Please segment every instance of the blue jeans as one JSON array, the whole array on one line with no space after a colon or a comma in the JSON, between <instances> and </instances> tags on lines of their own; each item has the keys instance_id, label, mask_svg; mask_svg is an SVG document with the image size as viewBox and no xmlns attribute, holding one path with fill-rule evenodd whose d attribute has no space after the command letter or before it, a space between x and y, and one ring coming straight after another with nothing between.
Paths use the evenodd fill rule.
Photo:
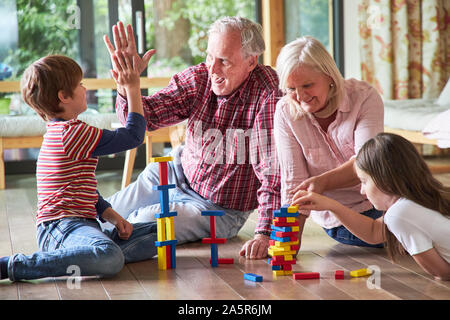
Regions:
<instances>
[{"instance_id":1,"label":"blue jeans","mask_svg":"<svg viewBox=\"0 0 450 320\"><path fill-rule=\"evenodd\" d=\"M222 238L234 238L245 223L251 211L245 212L221 207L206 199L190 188L181 164L181 153L184 147L179 147L171 152L174 161L168 162L168 184L175 184L177 188L169 190L169 211L176 211L177 215L174 220L175 224L175 237L179 244L198 240L210 236L210 217L200 215L203 210L223 210L226 214L216 218L216 236ZM159 168L158 163L150 163L140 174L136 181L107 199L106 199L119 214L131 223L156 221L155 214L161 212L160 201L160 192L152 189L153 185L159 185Z\"/></svg>"},{"instance_id":2,"label":"blue jeans","mask_svg":"<svg viewBox=\"0 0 450 320\"><path fill-rule=\"evenodd\" d=\"M358 238L354 235L342 225L342 226L337 227L329 229L323 228L329 236L339 242L344 244L365 247L369 247L382 248L384 247L383 243L379 244L369 244L365 242ZM379 211L373 208L360 214L367 216L371 218L376 219L382 216L383 212Z\"/></svg>"},{"instance_id":3,"label":"blue jeans","mask_svg":"<svg viewBox=\"0 0 450 320\"><path fill-rule=\"evenodd\" d=\"M42 223L37 227L37 240L40 251L31 255L17 254L10 257L8 265L8 273L10 281L35 279L49 277L67 276L73 273L69 267L74 266L79 270L79 276L99 276L106 277L116 275L122 268L124 263L135 262L148 259L156 255L155 243L157 230L156 223L150 223L134 224L132 234L128 240L120 239L115 228L102 231L97 220L81 218L63 218L63 219Z\"/></svg>"}]
</instances>

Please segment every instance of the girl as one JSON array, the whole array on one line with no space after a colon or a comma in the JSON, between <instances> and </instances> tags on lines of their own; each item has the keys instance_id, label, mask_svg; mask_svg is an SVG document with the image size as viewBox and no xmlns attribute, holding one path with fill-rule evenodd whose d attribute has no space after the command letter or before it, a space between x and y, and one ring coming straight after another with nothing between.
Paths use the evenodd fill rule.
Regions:
<instances>
[{"instance_id":1,"label":"girl","mask_svg":"<svg viewBox=\"0 0 450 320\"><path fill-rule=\"evenodd\" d=\"M365 143L356 157L355 168L358 177L361 181L361 193L369 199L376 209L385 211L383 216L375 220L360 214L346 207L334 200L313 192L300 190L293 197L293 205L299 205L299 209L314 210L331 210L348 230L363 240L369 243L376 243L385 242L391 259L406 250L426 272L441 280L450 280L450 188L444 186L433 177L426 164L411 143L398 135L381 133Z\"/></svg>"}]
</instances>

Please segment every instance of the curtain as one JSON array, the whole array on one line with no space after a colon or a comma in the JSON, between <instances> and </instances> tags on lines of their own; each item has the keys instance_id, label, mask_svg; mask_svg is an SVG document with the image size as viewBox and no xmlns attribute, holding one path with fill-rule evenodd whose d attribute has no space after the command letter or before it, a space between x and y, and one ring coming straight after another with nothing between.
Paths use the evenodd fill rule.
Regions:
<instances>
[{"instance_id":1,"label":"curtain","mask_svg":"<svg viewBox=\"0 0 450 320\"><path fill-rule=\"evenodd\" d=\"M450 1L446 0L359 0L358 11L362 79L373 85L385 99L437 98L444 87L450 75Z\"/></svg>"}]
</instances>

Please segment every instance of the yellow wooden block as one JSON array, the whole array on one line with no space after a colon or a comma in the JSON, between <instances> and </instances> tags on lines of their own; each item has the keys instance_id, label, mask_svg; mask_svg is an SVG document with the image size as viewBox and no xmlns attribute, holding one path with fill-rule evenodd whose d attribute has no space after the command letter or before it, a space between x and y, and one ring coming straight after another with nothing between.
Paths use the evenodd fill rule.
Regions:
<instances>
[{"instance_id":1,"label":"yellow wooden block","mask_svg":"<svg viewBox=\"0 0 450 320\"><path fill-rule=\"evenodd\" d=\"M166 252L166 247L157 247L158 255L158 269L161 270L165 270L167 269Z\"/></svg>"},{"instance_id":2,"label":"yellow wooden block","mask_svg":"<svg viewBox=\"0 0 450 320\"><path fill-rule=\"evenodd\" d=\"M350 272L350 276L353 277L361 277L365 276L370 275L372 274L372 270L368 268L365 268L356 270Z\"/></svg>"},{"instance_id":3,"label":"yellow wooden block","mask_svg":"<svg viewBox=\"0 0 450 320\"><path fill-rule=\"evenodd\" d=\"M292 226L294 227L290 227L292 228L291 231L292 232L300 231L299 230L299 226Z\"/></svg>"},{"instance_id":4,"label":"yellow wooden block","mask_svg":"<svg viewBox=\"0 0 450 320\"><path fill-rule=\"evenodd\" d=\"M286 222L288 223L292 223L296 221L295 217L286 217ZM280 222L280 221L277 216L275 219L274 217L274 222Z\"/></svg>"},{"instance_id":5,"label":"yellow wooden block","mask_svg":"<svg viewBox=\"0 0 450 320\"><path fill-rule=\"evenodd\" d=\"M289 246L283 246L279 247L275 246L270 246L270 249L274 250L272 251L281 252L292 251L291 247Z\"/></svg>"},{"instance_id":6,"label":"yellow wooden block","mask_svg":"<svg viewBox=\"0 0 450 320\"><path fill-rule=\"evenodd\" d=\"M274 251L269 248L268 250L268 254L272 256L279 256L284 255L282 256L288 255L292 255L296 254L296 251Z\"/></svg>"},{"instance_id":7,"label":"yellow wooden block","mask_svg":"<svg viewBox=\"0 0 450 320\"><path fill-rule=\"evenodd\" d=\"M288 213L294 213L298 212L298 206L289 206L287 210Z\"/></svg>"},{"instance_id":8,"label":"yellow wooden block","mask_svg":"<svg viewBox=\"0 0 450 320\"><path fill-rule=\"evenodd\" d=\"M166 218L166 240L175 240L174 222L174 217L170 217Z\"/></svg>"},{"instance_id":9,"label":"yellow wooden block","mask_svg":"<svg viewBox=\"0 0 450 320\"><path fill-rule=\"evenodd\" d=\"M166 162L173 161L173 157L168 156L166 157L156 157L150 158L150 162Z\"/></svg>"},{"instance_id":10,"label":"yellow wooden block","mask_svg":"<svg viewBox=\"0 0 450 320\"><path fill-rule=\"evenodd\" d=\"M160 241L165 241L166 239L165 230L166 232L165 219L166 218L157 218L157 240Z\"/></svg>"},{"instance_id":11,"label":"yellow wooden block","mask_svg":"<svg viewBox=\"0 0 450 320\"><path fill-rule=\"evenodd\" d=\"M273 270L273 276L283 276L292 275L292 270Z\"/></svg>"},{"instance_id":12,"label":"yellow wooden block","mask_svg":"<svg viewBox=\"0 0 450 320\"><path fill-rule=\"evenodd\" d=\"M286 242L275 241L275 247L284 247L288 246L295 245L299 244L299 240L296 241Z\"/></svg>"}]
</instances>

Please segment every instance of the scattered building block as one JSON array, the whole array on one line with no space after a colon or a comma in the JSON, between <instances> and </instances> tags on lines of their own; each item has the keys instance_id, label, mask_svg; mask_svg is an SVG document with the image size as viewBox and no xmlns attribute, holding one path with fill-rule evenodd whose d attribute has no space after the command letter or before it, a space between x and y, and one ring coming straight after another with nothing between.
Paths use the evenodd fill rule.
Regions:
<instances>
[{"instance_id":1,"label":"scattered building block","mask_svg":"<svg viewBox=\"0 0 450 320\"><path fill-rule=\"evenodd\" d=\"M344 279L344 270L336 270L335 273L335 279Z\"/></svg>"},{"instance_id":2,"label":"scattered building block","mask_svg":"<svg viewBox=\"0 0 450 320\"><path fill-rule=\"evenodd\" d=\"M234 264L234 259L232 258L218 258L218 263L221 264Z\"/></svg>"},{"instance_id":3,"label":"scattered building block","mask_svg":"<svg viewBox=\"0 0 450 320\"><path fill-rule=\"evenodd\" d=\"M263 277L260 275L255 274L251 273L245 273L244 275L244 279L255 282L261 282L263 281Z\"/></svg>"},{"instance_id":4,"label":"scattered building block","mask_svg":"<svg viewBox=\"0 0 450 320\"><path fill-rule=\"evenodd\" d=\"M365 268L356 270L350 272L350 276L353 277L361 277L365 276L370 275L372 274L372 270L371 270L367 268Z\"/></svg>"},{"instance_id":5,"label":"scattered building block","mask_svg":"<svg viewBox=\"0 0 450 320\"><path fill-rule=\"evenodd\" d=\"M293 279L297 280L308 279L319 279L320 277L320 273L316 272L308 272L304 273L294 273L293 275Z\"/></svg>"}]
</instances>

